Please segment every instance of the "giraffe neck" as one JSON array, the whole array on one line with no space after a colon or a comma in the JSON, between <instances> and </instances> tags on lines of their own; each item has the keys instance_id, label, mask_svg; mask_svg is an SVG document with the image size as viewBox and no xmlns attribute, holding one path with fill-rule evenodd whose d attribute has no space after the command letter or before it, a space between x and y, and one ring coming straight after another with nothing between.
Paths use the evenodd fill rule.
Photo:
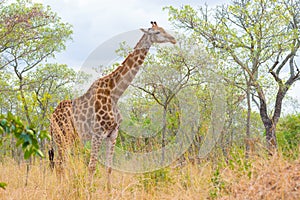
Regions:
<instances>
[{"instance_id":1,"label":"giraffe neck","mask_svg":"<svg viewBox=\"0 0 300 200\"><path fill-rule=\"evenodd\" d=\"M148 36L144 34L140 40L135 47L132 53L130 53L118 68L111 74L112 79L110 80L114 82L114 86L112 89L111 94L114 101L117 102L120 97L128 87L131 83L138 72L145 59L146 56L152 44L148 38Z\"/></svg>"}]
</instances>

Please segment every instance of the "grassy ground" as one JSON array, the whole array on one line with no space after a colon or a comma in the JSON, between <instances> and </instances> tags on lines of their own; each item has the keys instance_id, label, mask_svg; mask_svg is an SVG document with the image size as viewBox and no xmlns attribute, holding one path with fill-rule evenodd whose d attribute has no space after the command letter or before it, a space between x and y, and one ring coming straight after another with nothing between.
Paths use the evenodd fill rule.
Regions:
<instances>
[{"instance_id":1,"label":"grassy ground","mask_svg":"<svg viewBox=\"0 0 300 200\"><path fill-rule=\"evenodd\" d=\"M199 164L188 163L182 167L169 167L155 172L144 174L130 174L113 171L113 188L111 194L108 194L106 190L106 182L105 169L101 166L99 166L94 182L91 187L87 180L87 168L83 161L76 161L70 162L65 176L61 181L48 167L48 162L44 160L31 165L26 187L26 164L19 165L9 158L5 159L0 165L0 181L8 183L5 191L0 188L0 199L28 199L32 200L39 199L55 200L60 199L168 199L258 199L300 199L300 159L292 161L288 161L281 156L277 155L276 156L267 158L257 157L253 157L247 160L238 156L232 158L227 162L219 161L214 163L203 161Z\"/></svg>"}]
</instances>

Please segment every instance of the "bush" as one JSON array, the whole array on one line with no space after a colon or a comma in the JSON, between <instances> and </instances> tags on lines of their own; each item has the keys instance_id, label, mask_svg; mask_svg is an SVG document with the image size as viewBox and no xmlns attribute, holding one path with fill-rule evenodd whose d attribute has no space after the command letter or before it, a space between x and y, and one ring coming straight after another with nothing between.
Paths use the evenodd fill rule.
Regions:
<instances>
[{"instance_id":1,"label":"bush","mask_svg":"<svg viewBox=\"0 0 300 200\"><path fill-rule=\"evenodd\" d=\"M3 140L7 137L12 134L13 136L16 140L16 147L21 146L24 153L24 159L28 159L31 155L37 155L41 157L44 157L44 155L41 150L40 150L38 141L40 140L47 139L45 138L50 139L50 135L45 131L41 131L37 135L37 131L32 127L25 126L19 117L15 116L8 112L7 116L1 115L0 116L0 146L2 146Z\"/></svg>"},{"instance_id":2,"label":"bush","mask_svg":"<svg viewBox=\"0 0 300 200\"><path fill-rule=\"evenodd\" d=\"M300 114L296 115L290 115L281 119L279 122L277 132L278 145L279 149L281 149L283 153L283 155L293 158L298 158L299 156L300 135Z\"/></svg>"}]
</instances>

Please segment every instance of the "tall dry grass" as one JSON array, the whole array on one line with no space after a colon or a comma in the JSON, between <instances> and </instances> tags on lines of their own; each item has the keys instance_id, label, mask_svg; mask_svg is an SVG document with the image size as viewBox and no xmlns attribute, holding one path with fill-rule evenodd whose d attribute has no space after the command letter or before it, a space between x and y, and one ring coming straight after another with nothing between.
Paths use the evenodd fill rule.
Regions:
<instances>
[{"instance_id":1,"label":"tall dry grass","mask_svg":"<svg viewBox=\"0 0 300 200\"><path fill-rule=\"evenodd\" d=\"M64 178L60 179L49 169L47 160L40 161L30 166L27 186L25 186L26 180L26 163L19 165L10 158L6 158L0 165L0 181L8 184L6 190L0 189L0 199L25 199L36 200L45 199L49 200L68 199L176 199L300 199L300 159L293 161L288 161L279 155L267 158L257 157L253 157L247 160L241 157L237 157L233 158L227 163L220 161L214 163L207 161L203 161L199 164L188 163L184 166L175 168L171 166L151 173L141 174L131 174L113 171L113 188L110 195L106 190L106 182L105 169L103 166L99 166L92 186L87 180L88 175L86 164L82 159L72 159L69 163Z\"/></svg>"}]
</instances>

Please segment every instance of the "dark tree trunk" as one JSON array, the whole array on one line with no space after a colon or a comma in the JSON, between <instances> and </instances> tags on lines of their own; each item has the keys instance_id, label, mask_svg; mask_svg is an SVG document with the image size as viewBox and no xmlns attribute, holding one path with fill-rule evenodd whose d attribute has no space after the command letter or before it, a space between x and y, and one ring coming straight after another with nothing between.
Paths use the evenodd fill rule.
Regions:
<instances>
[{"instance_id":1,"label":"dark tree trunk","mask_svg":"<svg viewBox=\"0 0 300 200\"><path fill-rule=\"evenodd\" d=\"M287 92L289 88L289 86L281 84L280 83L279 88L276 96L276 100L274 109L274 113L271 119L270 117L269 117L267 112L267 108L265 100L263 97L263 95L259 95L260 103L260 115L264 125L266 133L266 137L267 147L268 149L270 154L273 154L277 149L276 130L276 126L279 120L281 114L283 99Z\"/></svg>"},{"instance_id":2,"label":"dark tree trunk","mask_svg":"<svg viewBox=\"0 0 300 200\"><path fill-rule=\"evenodd\" d=\"M270 118L264 120L264 124L266 135L267 148L270 154L272 154L277 150L277 146L276 131L276 125Z\"/></svg>"},{"instance_id":3,"label":"dark tree trunk","mask_svg":"<svg viewBox=\"0 0 300 200\"><path fill-rule=\"evenodd\" d=\"M268 149L270 154L273 154L274 150L278 149L277 148L277 144L276 139L275 129L273 130L272 131L272 127L275 127L272 121L268 115L267 106L265 98L263 92L258 87L258 92L260 103L260 113L261 119L264 125L266 133L266 135L267 149Z\"/></svg>"},{"instance_id":4,"label":"dark tree trunk","mask_svg":"<svg viewBox=\"0 0 300 200\"><path fill-rule=\"evenodd\" d=\"M266 127L266 135L267 147L271 154L275 151L273 150L277 150L277 146L276 131L276 124L274 123L272 123Z\"/></svg>"}]
</instances>

